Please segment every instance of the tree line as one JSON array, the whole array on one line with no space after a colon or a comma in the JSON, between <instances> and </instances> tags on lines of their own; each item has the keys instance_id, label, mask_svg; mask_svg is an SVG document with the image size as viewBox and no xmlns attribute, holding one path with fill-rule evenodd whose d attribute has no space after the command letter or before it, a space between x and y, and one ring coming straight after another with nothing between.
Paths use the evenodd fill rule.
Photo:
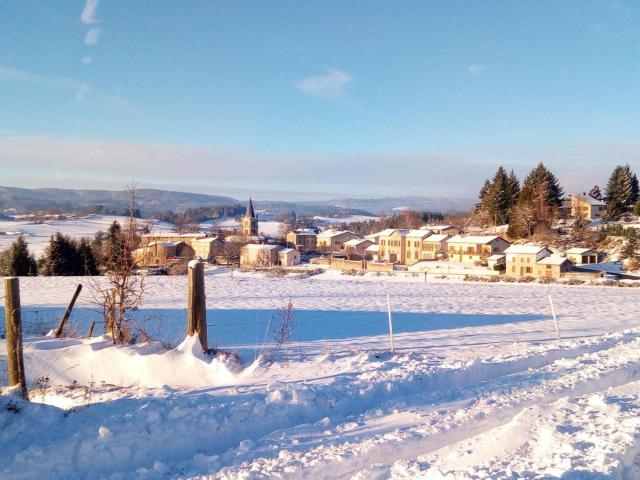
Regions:
<instances>
[{"instance_id":1,"label":"tree line","mask_svg":"<svg viewBox=\"0 0 640 480\"><path fill-rule=\"evenodd\" d=\"M28 245L24 238L20 236L6 249L0 252L0 276L66 276L99 275L107 269L112 259L131 255L130 247L125 248L125 240L122 226L114 220L106 232L99 232L91 239L83 238L79 240L75 240L59 232L52 235L43 255L37 259L29 252Z\"/></svg>"},{"instance_id":2,"label":"tree line","mask_svg":"<svg viewBox=\"0 0 640 480\"><path fill-rule=\"evenodd\" d=\"M500 166L493 177L485 181L479 193L479 201L474 212L474 223L484 225L509 225L509 235L515 238L528 237L541 230L548 230L553 219L558 217L564 198L564 191L556 177L543 163L539 163L536 167L532 169L521 184L514 172L507 172L505 168ZM640 215L640 203L637 177L628 165L615 167L608 181L604 194L597 184L589 192L589 196L606 204L605 221L615 221L630 213Z\"/></svg>"}]
</instances>

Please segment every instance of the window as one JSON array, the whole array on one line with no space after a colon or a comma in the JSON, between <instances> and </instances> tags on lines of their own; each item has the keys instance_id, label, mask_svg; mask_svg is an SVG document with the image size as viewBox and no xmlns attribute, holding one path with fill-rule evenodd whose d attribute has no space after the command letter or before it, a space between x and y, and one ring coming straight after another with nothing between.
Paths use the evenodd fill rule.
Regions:
<instances>
[{"instance_id":1,"label":"window","mask_svg":"<svg viewBox=\"0 0 640 480\"><path fill-rule=\"evenodd\" d=\"M532 273L532 268L530 267L526 267L525 270L525 272L529 274Z\"/></svg>"}]
</instances>

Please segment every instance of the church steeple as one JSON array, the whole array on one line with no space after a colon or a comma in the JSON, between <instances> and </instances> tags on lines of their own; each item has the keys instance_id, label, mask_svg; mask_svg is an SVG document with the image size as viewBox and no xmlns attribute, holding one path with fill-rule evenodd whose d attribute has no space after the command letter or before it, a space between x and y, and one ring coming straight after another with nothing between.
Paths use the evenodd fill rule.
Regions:
<instances>
[{"instance_id":1,"label":"church steeple","mask_svg":"<svg viewBox=\"0 0 640 480\"><path fill-rule=\"evenodd\" d=\"M246 211L245 216L252 218L255 218L255 214L253 205L251 197L250 196L248 203L248 205Z\"/></svg>"},{"instance_id":2,"label":"church steeple","mask_svg":"<svg viewBox=\"0 0 640 480\"><path fill-rule=\"evenodd\" d=\"M250 196L247 206L245 214L242 219L242 236L258 236L258 220L256 215L254 209L251 197Z\"/></svg>"}]
</instances>

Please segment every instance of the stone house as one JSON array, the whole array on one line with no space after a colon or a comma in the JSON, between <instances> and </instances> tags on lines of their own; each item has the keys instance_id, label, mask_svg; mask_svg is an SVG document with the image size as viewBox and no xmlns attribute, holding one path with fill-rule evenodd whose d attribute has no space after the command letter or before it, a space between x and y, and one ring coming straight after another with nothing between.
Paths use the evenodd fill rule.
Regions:
<instances>
[{"instance_id":1,"label":"stone house","mask_svg":"<svg viewBox=\"0 0 640 480\"><path fill-rule=\"evenodd\" d=\"M279 262L278 252L282 248L276 245L254 244L245 244L240 251L240 267L268 267L277 265Z\"/></svg>"},{"instance_id":2,"label":"stone house","mask_svg":"<svg viewBox=\"0 0 640 480\"><path fill-rule=\"evenodd\" d=\"M302 252L314 252L317 248L317 234L315 230L311 229L297 229L289 232L286 237L287 242L290 247Z\"/></svg>"},{"instance_id":3,"label":"stone house","mask_svg":"<svg viewBox=\"0 0 640 480\"><path fill-rule=\"evenodd\" d=\"M375 244L370 239L351 239L344 243L344 252L347 256L352 255L364 258L365 257L367 248Z\"/></svg>"},{"instance_id":4,"label":"stone house","mask_svg":"<svg viewBox=\"0 0 640 480\"><path fill-rule=\"evenodd\" d=\"M282 266L291 266L300 264L300 252L295 249L291 248L285 248L278 251L278 263Z\"/></svg>"}]
</instances>

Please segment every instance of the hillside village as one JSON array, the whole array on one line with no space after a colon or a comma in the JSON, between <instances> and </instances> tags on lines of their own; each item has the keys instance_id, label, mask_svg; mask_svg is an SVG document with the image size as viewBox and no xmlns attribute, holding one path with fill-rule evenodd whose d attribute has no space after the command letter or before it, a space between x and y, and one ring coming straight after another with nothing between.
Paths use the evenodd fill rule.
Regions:
<instances>
[{"instance_id":1,"label":"hillside village","mask_svg":"<svg viewBox=\"0 0 640 480\"><path fill-rule=\"evenodd\" d=\"M148 267L161 266L196 258L210 262L239 266L244 269L290 267L306 264L341 270L347 273L382 272L405 272L470 277L532 279L597 279L605 276L618 278L637 268L635 237L640 225L632 211L612 197L616 178L626 172L631 175L631 200L627 202L630 207L637 203L637 180L628 167L617 167L607 188L611 192L608 204L596 186L590 191L563 196L555 177L540 164L528 177L522 190L517 186L516 200L506 209L499 210L501 200L490 191L501 182L517 181L500 168L492 182L487 181L480 194L480 203L473 213L457 224L423 224L413 228L385 228L374 232L375 222L371 222L371 233L357 233L346 225L323 228L295 228L291 225L281 237L261 235L258 216L250 199L238 229L226 234L195 233L181 234L142 234L140 247L135 252L141 264ZM555 196L540 209L541 218L524 239L515 232L526 189L549 185L549 180L554 186ZM496 221L492 226L478 219L487 218L487 209ZM534 175L544 180L533 187L526 185ZM510 223L499 224L500 217Z\"/></svg>"}]
</instances>

